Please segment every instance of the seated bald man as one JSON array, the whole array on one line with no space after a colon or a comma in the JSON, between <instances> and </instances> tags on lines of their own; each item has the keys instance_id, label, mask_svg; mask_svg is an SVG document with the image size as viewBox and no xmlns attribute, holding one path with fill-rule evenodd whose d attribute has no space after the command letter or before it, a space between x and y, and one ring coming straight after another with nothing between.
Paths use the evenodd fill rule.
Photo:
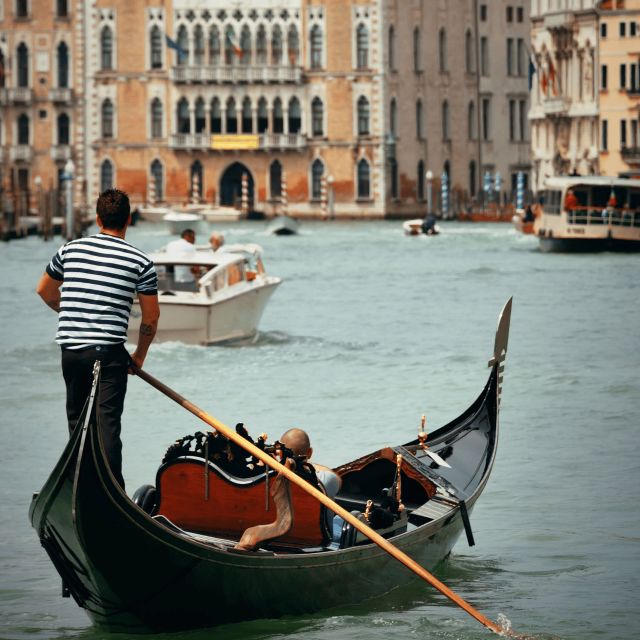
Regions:
<instances>
[{"instance_id":1,"label":"seated bald man","mask_svg":"<svg viewBox=\"0 0 640 640\"><path fill-rule=\"evenodd\" d=\"M280 441L284 446L292 451L295 456L304 456L309 462L313 451L308 434L303 429L293 428L287 431L281 436ZM323 465L312 463L319 481L329 497L334 498L340 489L342 482L340 476L331 469Z\"/></svg>"}]
</instances>

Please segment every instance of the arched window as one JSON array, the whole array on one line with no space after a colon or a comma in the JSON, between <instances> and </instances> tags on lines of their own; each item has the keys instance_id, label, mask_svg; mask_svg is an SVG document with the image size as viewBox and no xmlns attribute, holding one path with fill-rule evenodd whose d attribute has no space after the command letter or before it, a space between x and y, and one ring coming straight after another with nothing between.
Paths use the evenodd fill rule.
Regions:
<instances>
[{"instance_id":1,"label":"arched window","mask_svg":"<svg viewBox=\"0 0 640 640\"><path fill-rule=\"evenodd\" d=\"M282 60L282 53L283 43L282 32L279 26L275 25L272 32L271 45L271 50L272 64L277 65L281 64Z\"/></svg>"},{"instance_id":2,"label":"arched window","mask_svg":"<svg viewBox=\"0 0 640 640\"><path fill-rule=\"evenodd\" d=\"M251 33L248 26L245 25L242 30L241 34L240 45L241 50L240 59L241 64L246 65L251 65L251 56L252 48Z\"/></svg>"},{"instance_id":3,"label":"arched window","mask_svg":"<svg viewBox=\"0 0 640 640\"><path fill-rule=\"evenodd\" d=\"M418 140L423 140L423 109L422 102L419 98L416 102L416 108L415 112L416 122L416 136Z\"/></svg>"},{"instance_id":4,"label":"arched window","mask_svg":"<svg viewBox=\"0 0 640 640\"><path fill-rule=\"evenodd\" d=\"M201 199L203 192L203 168L202 164L199 160L195 160L191 165L190 170L190 184L189 184L191 195L194 198Z\"/></svg>"},{"instance_id":5,"label":"arched window","mask_svg":"<svg viewBox=\"0 0 640 640\"><path fill-rule=\"evenodd\" d=\"M278 160L274 160L270 166L269 173L270 195L271 199L280 198L282 191L282 165Z\"/></svg>"},{"instance_id":6,"label":"arched window","mask_svg":"<svg viewBox=\"0 0 640 640\"><path fill-rule=\"evenodd\" d=\"M284 122L282 102L279 98L275 98L273 105L273 133L283 133L284 129Z\"/></svg>"},{"instance_id":7,"label":"arched window","mask_svg":"<svg viewBox=\"0 0 640 640\"><path fill-rule=\"evenodd\" d=\"M323 105L322 101L319 97L315 97L312 102L311 108L312 116L312 136L323 136L324 134L323 127L324 129L324 124Z\"/></svg>"},{"instance_id":8,"label":"arched window","mask_svg":"<svg viewBox=\"0 0 640 640\"><path fill-rule=\"evenodd\" d=\"M242 104L242 133L252 133L253 131L252 105L249 97L245 97Z\"/></svg>"},{"instance_id":9,"label":"arched window","mask_svg":"<svg viewBox=\"0 0 640 640\"><path fill-rule=\"evenodd\" d=\"M469 161L469 193L472 198L476 195L476 164L474 160Z\"/></svg>"},{"instance_id":10,"label":"arched window","mask_svg":"<svg viewBox=\"0 0 640 640\"><path fill-rule=\"evenodd\" d=\"M369 102L363 95L358 99L357 108L357 124L358 136L367 135L370 133L369 128Z\"/></svg>"},{"instance_id":11,"label":"arched window","mask_svg":"<svg viewBox=\"0 0 640 640\"><path fill-rule=\"evenodd\" d=\"M236 104L234 98L231 97L227 100L226 105L226 132L230 134L234 134L238 132L238 121L236 109Z\"/></svg>"},{"instance_id":12,"label":"arched window","mask_svg":"<svg viewBox=\"0 0 640 640\"><path fill-rule=\"evenodd\" d=\"M15 7L16 17L21 18L25 18L29 17L29 4L28 0L16 0Z\"/></svg>"},{"instance_id":13,"label":"arched window","mask_svg":"<svg viewBox=\"0 0 640 640\"><path fill-rule=\"evenodd\" d=\"M301 126L301 109L299 100L295 97L292 97L289 103L288 114L288 123L289 133L296 134L300 132Z\"/></svg>"},{"instance_id":14,"label":"arched window","mask_svg":"<svg viewBox=\"0 0 640 640\"><path fill-rule=\"evenodd\" d=\"M258 133L263 133L267 131L269 127L269 120L267 102L265 98L261 98L258 102L257 123L258 129Z\"/></svg>"},{"instance_id":15,"label":"arched window","mask_svg":"<svg viewBox=\"0 0 640 640\"><path fill-rule=\"evenodd\" d=\"M150 55L151 69L161 69L163 65L162 60L162 34L160 28L155 24L150 31Z\"/></svg>"},{"instance_id":16,"label":"arched window","mask_svg":"<svg viewBox=\"0 0 640 640\"><path fill-rule=\"evenodd\" d=\"M398 199L398 164L395 158L389 158L389 168L390 190L390 194L391 198L395 200Z\"/></svg>"},{"instance_id":17,"label":"arched window","mask_svg":"<svg viewBox=\"0 0 640 640\"><path fill-rule=\"evenodd\" d=\"M70 121L69 116L65 113L63 113L58 116L57 121L57 139L58 145L70 145Z\"/></svg>"},{"instance_id":18,"label":"arched window","mask_svg":"<svg viewBox=\"0 0 640 640\"><path fill-rule=\"evenodd\" d=\"M177 66L184 66L188 64L189 54L189 36L188 31L185 25L181 25L178 30L178 35L177 39L178 49L176 52L176 58Z\"/></svg>"},{"instance_id":19,"label":"arched window","mask_svg":"<svg viewBox=\"0 0 640 640\"><path fill-rule=\"evenodd\" d=\"M17 49L17 87L29 87L29 53L28 48L25 43L20 43Z\"/></svg>"},{"instance_id":20,"label":"arched window","mask_svg":"<svg viewBox=\"0 0 640 640\"><path fill-rule=\"evenodd\" d=\"M257 64L262 65L266 65L268 60L267 43L267 37L265 27L261 24L258 28L256 36L256 60Z\"/></svg>"},{"instance_id":21,"label":"arched window","mask_svg":"<svg viewBox=\"0 0 640 640\"><path fill-rule=\"evenodd\" d=\"M322 31L319 25L314 25L311 30L310 37L310 65L312 69L318 69L322 68L323 64L322 58L323 54L323 40Z\"/></svg>"},{"instance_id":22,"label":"arched window","mask_svg":"<svg viewBox=\"0 0 640 640\"><path fill-rule=\"evenodd\" d=\"M476 140L476 118L475 103L471 100L468 105L467 120L468 140Z\"/></svg>"},{"instance_id":23,"label":"arched window","mask_svg":"<svg viewBox=\"0 0 640 640\"><path fill-rule=\"evenodd\" d=\"M395 30L393 25L390 25L388 33L388 64L390 72L395 70Z\"/></svg>"},{"instance_id":24,"label":"arched window","mask_svg":"<svg viewBox=\"0 0 640 640\"><path fill-rule=\"evenodd\" d=\"M103 139L109 139L114 137L114 107L112 102L110 99L106 99L102 102L101 109L101 131Z\"/></svg>"},{"instance_id":25,"label":"arched window","mask_svg":"<svg viewBox=\"0 0 640 640\"><path fill-rule=\"evenodd\" d=\"M114 188L114 169L113 164L108 158L102 161L100 168L100 191L101 193L109 189Z\"/></svg>"},{"instance_id":26,"label":"arched window","mask_svg":"<svg viewBox=\"0 0 640 640\"><path fill-rule=\"evenodd\" d=\"M58 86L60 88L69 88L69 56L68 47L65 42L60 42L57 48L57 64Z\"/></svg>"},{"instance_id":27,"label":"arched window","mask_svg":"<svg viewBox=\"0 0 640 640\"><path fill-rule=\"evenodd\" d=\"M0 49L0 87L5 87L5 80L6 68L4 55L2 51Z\"/></svg>"},{"instance_id":28,"label":"arched window","mask_svg":"<svg viewBox=\"0 0 640 640\"><path fill-rule=\"evenodd\" d=\"M389 123L390 131L391 135L395 137L397 134L397 106L396 99L393 97L390 103Z\"/></svg>"},{"instance_id":29,"label":"arched window","mask_svg":"<svg viewBox=\"0 0 640 640\"><path fill-rule=\"evenodd\" d=\"M206 126L206 121L205 104L203 99L200 96L195 103L195 133L201 133L205 130Z\"/></svg>"},{"instance_id":30,"label":"arched window","mask_svg":"<svg viewBox=\"0 0 640 640\"><path fill-rule=\"evenodd\" d=\"M467 73L474 73L474 63L473 40L471 30L467 30L465 34L465 69Z\"/></svg>"},{"instance_id":31,"label":"arched window","mask_svg":"<svg viewBox=\"0 0 640 640\"><path fill-rule=\"evenodd\" d=\"M445 142L450 139L449 113L449 108L448 101L444 100L442 104L442 138Z\"/></svg>"},{"instance_id":32,"label":"arched window","mask_svg":"<svg viewBox=\"0 0 640 640\"><path fill-rule=\"evenodd\" d=\"M191 132L190 119L189 104L187 99L183 97L179 101L177 105L177 110L176 114L177 118L176 123L177 133L182 134L187 134Z\"/></svg>"},{"instance_id":33,"label":"arched window","mask_svg":"<svg viewBox=\"0 0 640 640\"><path fill-rule=\"evenodd\" d=\"M56 17L63 18L68 17L68 0L56 0Z\"/></svg>"},{"instance_id":34,"label":"arched window","mask_svg":"<svg viewBox=\"0 0 640 640\"><path fill-rule=\"evenodd\" d=\"M113 36L111 28L106 26L102 29L100 37L101 59L101 64L100 68L103 70L113 70Z\"/></svg>"},{"instance_id":35,"label":"arched window","mask_svg":"<svg viewBox=\"0 0 640 640\"><path fill-rule=\"evenodd\" d=\"M234 64L234 56L239 49L239 48L236 42L236 38L235 31L231 25L228 25L225 31L224 45L225 59L225 64L230 65Z\"/></svg>"},{"instance_id":36,"label":"arched window","mask_svg":"<svg viewBox=\"0 0 640 640\"><path fill-rule=\"evenodd\" d=\"M203 65L205 62L205 42L204 33L203 29L201 25L196 25L194 32L194 65Z\"/></svg>"},{"instance_id":37,"label":"arched window","mask_svg":"<svg viewBox=\"0 0 640 640\"><path fill-rule=\"evenodd\" d=\"M324 172L324 166L320 158L313 161L311 169L311 198L314 200L320 200L322 189L322 179Z\"/></svg>"},{"instance_id":38,"label":"arched window","mask_svg":"<svg viewBox=\"0 0 640 640\"><path fill-rule=\"evenodd\" d=\"M212 99L211 103L210 114L210 129L211 133L221 133L222 129L222 123L221 108L219 99L217 97Z\"/></svg>"},{"instance_id":39,"label":"arched window","mask_svg":"<svg viewBox=\"0 0 640 640\"><path fill-rule=\"evenodd\" d=\"M420 160L418 163L417 168L416 195L416 199L419 201L424 201L425 197L425 168L424 161Z\"/></svg>"},{"instance_id":40,"label":"arched window","mask_svg":"<svg viewBox=\"0 0 640 640\"><path fill-rule=\"evenodd\" d=\"M421 71L422 67L421 62L421 39L419 27L415 27L413 33L413 55L414 71L417 72Z\"/></svg>"},{"instance_id":41,"label":"arched window","mask_svg":"<svg viewBox=\"0 0 640 640\"><path fill-rule=\"evenodd\" d=\"M151 164L150 171L151 177L153 181L154 185L154 189L155 197L157 201L162 201L164 198L164 191L163 168L162 163L156 158Z\"/></svg>"},{"instance_id":42,"label":"arched window","mask_svg":"<svg viewBox=\"0 0 640 640\"><path fill-rule=\"evenodd\" d=\"M439 32L439 69L441 73L446 72L448 68L447 63L447 41L446 30L442 27Z\"/></svg>"},{"instance_id":43,"label":"arched window","mask_svg":"<svg viewBox=\"0 0 640 640\"><path fill-rule=\"evenodd\" d=\"M287 39L288 52L289 62L291 66L297 66L299 59L299 38L298 31L295 25L291 25L288 30Z\"/></svg>"},{"instance_id":44,"label":"arched window","mask_svg":"<svg viewBox=\"0 0 640 640\"><path fill-rule=\"evenodd\" d=\"M161 100L156 97L151 101L151 138L163 138L163 108Z\"/></svg>"},{"instance_id":45,"label":"arched window","mask_svg":"<svg viewBox=\"0 0 640 640\"><path fill-rule=\"evenodd\" d=\"M18 145L30 145L30 123L28 115L22 113L17 120L17 138Z\"/></svg>"},{"instance_id":46,"label":"arched window","mask_svg":"<svg viewBox=\"0 0 640 640\"><path fill-rule=\"evenodd\" d=\"M368 199L370 196L370 169L369 164L366 159L362 158L358 163L357 168L357 195L358 199Z\"/></svg>"},{"instance_id":47,"label":"arched window","mask_svg":"<svg viewBox=\"0 0 640 640\"><path fill-rule=\"evenodd\" d=\"M357 26L356 37L356 63L357 69L364 69L368 68L369 37L367 28L363 23Z\"/></svg>"},{"instance_id":48,"label":"arched window","mask_svg":"<svg viewBox=\"0 0 640 640\"><path fill-rule=\"evenodd\" d=\"M220 52L220 33L218 27L214 25L211 28L209 32L209 65L219 65L221 53Z\"/></svg>"}]
</instances>

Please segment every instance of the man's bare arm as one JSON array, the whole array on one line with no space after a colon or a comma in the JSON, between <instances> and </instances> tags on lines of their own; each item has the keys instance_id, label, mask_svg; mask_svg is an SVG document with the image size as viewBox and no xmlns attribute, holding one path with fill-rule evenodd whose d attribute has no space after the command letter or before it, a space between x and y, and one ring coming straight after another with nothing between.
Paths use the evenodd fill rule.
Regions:
<instances>
[{"instance_id":1,"label":"man's bare arm","mask_svg":"<svg viewBox=\"0 0 640 640\"><path fill-rule=\"evenodd\" d=\"M146 355L156 333L160 312L157 294L153 295L138 294L138 298L140 305L142 316L139 331L138 341L136 349L131 356L133 363L140 368L142 368Z\"/></svg>"},{"instance_id":2,"label":"man's bare arm","mask_svg":"<svg viewBox=\"0 0 640 640\"><path fill-rule=\"evenodd\" d=\"M36 288L36 292L51 309L58 313L60 309L60 287L63 282L52 278L46 271L42 276Z\"/></svg>"}]
</instances>

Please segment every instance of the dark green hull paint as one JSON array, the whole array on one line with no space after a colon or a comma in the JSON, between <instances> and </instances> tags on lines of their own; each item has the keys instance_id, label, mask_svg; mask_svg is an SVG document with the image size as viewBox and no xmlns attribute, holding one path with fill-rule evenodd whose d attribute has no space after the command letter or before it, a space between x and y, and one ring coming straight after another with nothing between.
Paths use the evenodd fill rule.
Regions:
<instances>
[{"instance_id":1,"label":"dark green hull paint","mask_svg":"<svg viewBox=\"0 0 640 640\"><path fill-rule=\"evenodd\" d=\"M157 632L213 626L241 620L307 613L369 599L415 579L414 574L372 543L337 551L277 555L266 553L237 553L196 542L166 528L141 510L116 485L106 463L93 421L76 431L42 490L34 497L30 510L30 520L72 596L97 625L113 631L132 632ZM451 484L470 511L487 482L495 458L498 426L498 381L502 368L494 363L486 388L470 408L457 419L429 435L432 451L453 447L447 459L453 469L439 468L435 473ZM426 568L431 570L448 555L464 528L458 507L448 516L431 521L390 540Z\"/></svg>"}]
</instances>

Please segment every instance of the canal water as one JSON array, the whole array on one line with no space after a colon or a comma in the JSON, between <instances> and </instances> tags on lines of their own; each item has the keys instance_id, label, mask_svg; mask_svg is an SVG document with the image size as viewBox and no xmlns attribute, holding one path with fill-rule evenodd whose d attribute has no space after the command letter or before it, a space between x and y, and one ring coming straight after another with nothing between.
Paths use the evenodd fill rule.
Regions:
<instances>
[{"instance_id":1,"label":"canal water","mask_svg":"<svg viewBox=\"0 0 640 640\"><path fill-rule=\"evenodd\" d=\"M254 345L209 348L172 343L152 346L146 370L228 425L243 421L253 435L265 432L274 440L288 427L299 426L311 432L316 460L334 466L379 447L414 438L423 412L431 430L458 416L476 398L486 379L498 314L509 296L514 300L502 402L500 442L494 472L471 517L476 546L470 548L463 537L436 575L491 619L509 620L513 628L534 638L609 639L638 637L640 578L640 391L639 254L556 255L539 253L535 239L516 234L508 225L445 222L438 237L405 237L398 222L305 222L298 237L267 236L262 221L217 225L229 242L258 242L264 247L267 270L285 280L268 305ZM72 600L60 598L60 580L26 519L31 493L41 487L65 444L64 394L57 347L53 343L56 319L34 294L35 284L59 243L31 238L0 245L0 400L0 639L21 640L27 638L96 640L109 635L93 628ZM471 640L491 634L426 584L416 584L367 603L308 616L246 623L162 637L191 639L308 640L416 638ZM164 451L175 439L205 426L139 379L131 379L124 416L124 475L130 495L141 484L152 483ZM149 251L170 240L162 227L143 223L131 229L128 240ZM213 227L202 226L199 239L204 242Z\"/></svg>"}]
</instances>

